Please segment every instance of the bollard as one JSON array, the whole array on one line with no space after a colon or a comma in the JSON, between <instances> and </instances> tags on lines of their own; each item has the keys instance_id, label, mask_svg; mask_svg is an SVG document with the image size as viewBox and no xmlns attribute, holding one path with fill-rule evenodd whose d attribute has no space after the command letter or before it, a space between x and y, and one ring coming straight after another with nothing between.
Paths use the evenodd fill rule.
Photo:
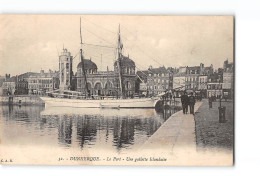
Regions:
<instances>
[{"instance_id":1,"label":"bollard","mask_svg":"<svg viewBox=\"0 0 260 176\"><path fill-rule=\"evenodd\" d=\"M218 107L219 111L219 123L225 123L226 122L225 115L226 107L224 106L220 106L222 107Z\"/></svg>"},{"instance_id":2,"label":"bollard","mask_svg":"<svg viewBox=\"0 0 260 176\"><path fill-rule=\"evenodd\" d=\"M212 108L212 99L210 97L208 101L209 101L209 108Z\"/></svg>"}]
</instances>

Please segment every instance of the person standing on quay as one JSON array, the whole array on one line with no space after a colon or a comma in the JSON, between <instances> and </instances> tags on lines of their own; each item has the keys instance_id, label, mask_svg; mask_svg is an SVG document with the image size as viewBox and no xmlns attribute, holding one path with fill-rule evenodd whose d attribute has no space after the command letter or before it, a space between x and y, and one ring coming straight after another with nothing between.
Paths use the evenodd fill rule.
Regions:
<instances>
[{"instance_id":1,"label":"person standing on quay","mask_svg":"<svg viewBox=\"0 0 260 176\"><path fill-rule=\"evenodd\" d=\"M184 93L181 97L181 101L183 110L183 114L187 114L189 101L189 98L186 92L184 92Z\"/></svg>"},{"instance_id":2,"label":"person standing on quay","mask_svg":"<svg viewBox=\"0 0 260 176\"><path fill-rule=\"evenodd\" d=\"M193 93L190 93L189 99L190 113L191 114L195 115L194 114L194 106L196 101L194 95L193 97Z\"/></svg>"}]
</instances>

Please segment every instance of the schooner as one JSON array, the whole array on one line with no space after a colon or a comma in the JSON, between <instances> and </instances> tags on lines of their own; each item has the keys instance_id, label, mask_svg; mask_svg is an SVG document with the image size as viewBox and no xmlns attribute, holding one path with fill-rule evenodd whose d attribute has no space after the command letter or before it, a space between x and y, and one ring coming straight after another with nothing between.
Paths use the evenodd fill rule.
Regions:
<instances>
[{"instance_id":1,"label":"schooner","mask_svg":"<svg viewBox=\"0 0 260 176\"><path fill-rule=\"evenodd\" d=\"M117 52L117 58L116 60L119 84L120 88L119 93L119 97L108 97L104 96L100 98L96 99L91 97L89 93L87 82L87 78L84 66L84 58L82 50L82 46L83 42L82 43L81 21L80 17L80 42L81 46L80 51L80 56L84 79L85 84L84 86L85 90L82 96L81 92L65 90L61 91L57 91L49 92L47 97L40 97L45 103L45 107L64 107L87 108L155 108L156 104L160 97L142 98L135 98L137 97L130 98L126 98L122 83L122 79L121 62L123 56L122 51L123 46L121 42L120 35L120 25L118 33Z\"/></svg>"}]
</instances>

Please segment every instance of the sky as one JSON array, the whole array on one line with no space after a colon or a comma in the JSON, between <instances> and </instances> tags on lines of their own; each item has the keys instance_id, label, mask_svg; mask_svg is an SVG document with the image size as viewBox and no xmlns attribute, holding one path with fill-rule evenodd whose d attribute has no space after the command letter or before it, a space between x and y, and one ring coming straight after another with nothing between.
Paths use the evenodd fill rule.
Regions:
<instances>
[{"instance_id":1,"label":"sky","mask_svg":"<svg viewBox=\"0 0 260 176\"><path fill-rule=\"evenodd\" d=\"M80 60L79 56L80 42L80 16L82 21L81 26L83 43L90 44L82 46L85 58L89 58L98 65L98 70L113 70L113 63L115 59L115 49L117 45L117 37L120 23L120 32L124 48L122 53L135 61L137 70L146 70L149 66L156 67L164 66L166 67L195 66L204 63L206 67L212 64L215 69L223 66L223 62L227 59L233 63L233 16L152 16L102 15L4 15L0 15L0 75L11 74L11 76L28 72L38 72L42 69L46 71L50 70L58 70L59 55L62 51L63 46L69 50L74 58L73 61L73 71L76 72L76 68ZM105 47L91 46L93 45L100 45Z\"/></svg>"}]
</instances>

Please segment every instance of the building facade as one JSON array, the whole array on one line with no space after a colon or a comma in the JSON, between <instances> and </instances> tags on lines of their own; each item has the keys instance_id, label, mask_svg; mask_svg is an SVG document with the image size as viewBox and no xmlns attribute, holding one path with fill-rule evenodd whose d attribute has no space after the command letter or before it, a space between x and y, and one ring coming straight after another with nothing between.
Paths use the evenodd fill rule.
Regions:
<instances>
[{"instance_id":1,"label":"building facade","mask_svg":"<svg viewBox=\"0 0 260 176\"><path fill-rule=\"evenodd\" d=\"M127 57L120 54L119 60L114 63L114 70L115 74L120 74L121 82L121 91L119 92L123 92L123 97L134 97L135 91L136 76L135 67L135 62L129 58L129 54ZM118 82L119 86L120 84L120 79ZM120 70L119 68L120 66Z\"/></svg>"},{"instance_id":2,"label":"building facade","mask_svg":"<svg viewBox=\"0 0 260 176\"><path fill-rule=\"evenodd\" d=\"M158 95L168 90L172 89L173 82L172 77L173 74L169 70L164 67L154 68L150 67L148 70L147 85L148 90L148 94L152 96Z\"/></svg>"},{"instance_id":3,"label":"building facade","mask_svg":"<svg viewBox=\"0 0 260 176\"><path fill-rule=\"evenodd\" d=\"M234 85L234 74L233 63L229 63L228 60L226 60L223 65L223 94L224 98L233 99Z\"/></svg>"},{"instance_id":4,"label":"building facade","mask_svg":"<svg viewBox=\"0 0 260 176\"><path fill-rule=\"evenodd\" d=\"M47 93L45 92L49 92L55 90L59 88L59 82L58 73L60 72L54 72L50 70L48 71L50 72L45 73L44 70L41 70L40 73L39 73L29 76L28 81L28 90L29 94L34 94L43 95Z\"/></svg>"},{"instance_id":5,"label":"building facade","mask_svg":"<svg viewBox=\"0 0 260 176\"><path fill-rule=\"evenodd\" d=\"M207 89L208 75L199 75L198 78L199 79L198 82L198 90L206 90Z\"/></svg>"},{"instance_id":6,"label":"building facade","mask_svg":"<svg viewBox=\"0 0 260 176\"><path fill-rule=\"evenodd\" d=\"M185 76L185 86L186 90L194 90L192 91L198 90L199 81L198 78L200 74L200 67L196 66L198 67L187 67L187 72Z\"/></svg>"},{"instance_id":7,"label":"building facade","mask_svg":"<svg viewBox=\"0 0 260 176\"><path fill-rule=\"evenodd\" d=\"M2 93L4 96L9 95L14 95L16 92L16 88L17 76L14 76L10 78L10 74L9 77L7 74L6 79L3 83L2 88Z\"/></svg>"},{"instance_id":8,"label":"building facade","mask_svg":"<svg viewBox=\"0 0 260 176\"><path fill-rule=\"evenodd\" d=\"M59 87L61 90L70 90L71 88L72 78L73 74L72 67L73 66L72 63L73 57L72 57L70 52L68 52L68 50L63 48L63 50L60 56L59 57L59 78L60 82Z\"/></svg>"},{"instance_id":9,"label":"building facade","mask_svg":"<svg viewBox=\"0 0 260 176\"><path fill-rule=\"evenodd\" d=\"M185 75L177 74L179 75L174 75L173 80L173 89L176 90L186 90L186 85L185 87L186 83L186 79Z\"/></svg>"},{"instance_id":10,"label":"building facade","mask_svg":"<svg viewBox=\"0 0 260 176\"><path fill-rule=\"evenodd\" d=\"M135 85L136 85L136 90L134 91L140 95L138 96L143 95L147 96L148 94L148 90L147 79L149 74L148 70L145 70L141 71L137 71L136 73L137 77Z\"/></svg>"},{"instance_id":11,"label":"building facade","mask_svg":"<svg viewBox=\"0 0 260 176\"><path fill-rule=\"evenodd\" d=\"M0 76L0 87L2 87L3 83L5 80L5 76Z\"/></svg>"},{"instance_id":12,"label":"building facade","mask_svg":"<svg viewBox=\"0 0 260 176\"><path fill-rule=\"evenodd\" d=\"M136 79L135 70L135 63L129 57L121 56L119 63L115 62L114 65L114 70L112 71L106 70L108 71L98 71L97 65L90 59L83 59L87 83L86 85L83 71L82 66L82 62L79 63L77 67L77 91L88 93L90 95L99 95L116 96L133 97L135 92L135 83ZM122 88L120 85L120 74L121 76ZM121 68L119 73L118 65ZM120 93L123 92L123 95ZM88 92L85 91L88 90Z\"/></svg>"},{"instance_id":13,"label":"building facade","mask_svg":"<svg viewBox=\"0 0 260 176\"><path fill-rule=\"evenodd\" d=\"M222 74L216 73L214 73L208 76L207 91L207 95L208 99L210 97L216 97L218 98L223 96L223 78Z\"/></svg>"},{"instance_id":14,"label":"building facade","mask_svg":"<svg viewBox=\"0 0 260 176\"><path fill-rule=\"evenodd\" d=\"M211 82L210 81L207 85L207 97L216 97L218 98L222 96L223 95L223 91L222 86L223 88L223 83Z\"/></svg>"},{"instance_id":15,"label":"building facade","mask_svg":"<svg viewBox=\"0 0 260 176\"><path fill-rule=\"evenodd\" d=\"M207 98L207 87L208 79L208 75L199 75L198 80L199 78L198 86L198 90L201 94L202 98Z\"/></svg>"},{"instance_id":16,"label":"building facade","mask_svg":"<svg viewBox=\"0 0 260 176\"><path fill-rule=\"evenodd\" d=\"M211 65L208 67L204 67L204 65L202 62L199 66L189 67L188 66L184 67L179 67L179 68L176 73L173 77L173 90L176 91L187 91L200 92L204 98L205 97L207 96L207 88L208 76L212 74L213 74L213 65Z\"/></svg>"},{"instance_id":17,"label":"building facade","mask_svg":"<svg viewBox=\"0 0 260 176\"><path fill-rule=\"evenodd\" d=\"M29 93L28 82L29 77L33 75L37 75L37 73L32 72L29 72L19 75L18 76L16 84L16 94L20 95L24 95Z\"/></svg>"}]
</instances>

